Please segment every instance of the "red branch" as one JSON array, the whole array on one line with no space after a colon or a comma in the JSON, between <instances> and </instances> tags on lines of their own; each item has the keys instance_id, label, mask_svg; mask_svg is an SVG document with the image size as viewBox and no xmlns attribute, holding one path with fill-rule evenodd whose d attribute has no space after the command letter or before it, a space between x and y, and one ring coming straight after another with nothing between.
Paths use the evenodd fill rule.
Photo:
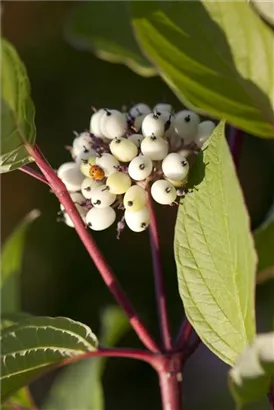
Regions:
<instances>
[{"instance_id":1,"label":"red branch","mask_svg":"<svg viewBox=\"0 0 274 410\"><path fill-rule=\"evenodd\" d=\"M33 147L26 145L26 149L33 158L48 182L57 197L74 224L75 229L87 251L94 262L104 281L118 303L123 309L128 317L131 325L140 339L148 349L154 352L159 352L159 348L137 314L129 299L121 287L117 279L105 260L103 256L92 237L88 232L64 184L57 176L42 154L37 146Z\"/></svg>"},{"instance_id":2,"label":"red branch","mask_svg":"<svg viewBox=\"0 0 274 410\"><path fill-rule=\"evenodd\" d=\"M45 184L49 185L49 184L45 177L37 171L28 166L22 166L24 167L20 167L19 170L33 177L41 182L45 183Z\"/></svg>"},{"instance_id":3,"label":"red branch","mask_svg":"<svg viewBox=\"0 0 274 410\"><path fill-rule=\"evenodd\" d=\"M153 262L153 266L156 297L161 334L162 334L162 340L165 350L167 351L171 349L171 337L168 317L167 314L166 297L164 285L163 274L162 266L160 258L160 247L158 231L156 218L155 213L153 209L152 199L150 193L148 196L148 206L150 213L150 224L149 228L150 240Z\"/></svg>"},{"instance_id":4,"label":"red branch","mask_svg":"<svg viewBox=\"0 0 274 410\"><path fill-rule=\"evenodd\" d=\"M124 358L140 360L156 366L158 361L161 356L157 356L149 351L143 350L124 348L104 348L102 347L97 350L92 352L88 352L82 355L66 359L59 364L57 367L71 364L75 362L93 357L109 357Z\"/></svg>"},{"instance_id":5,"label":"red branch","mask_svg":"<svg viewBox=\"0 0 274 410\"><path fill-rule=\"evenodd\" d=\"M178 333L175 343L175 349L181 349L185 347L188 343L191 337L192 332L193 330L192 326L188 321L186 318L185 320L182 324Z\"/></svg>"}]
</instances>

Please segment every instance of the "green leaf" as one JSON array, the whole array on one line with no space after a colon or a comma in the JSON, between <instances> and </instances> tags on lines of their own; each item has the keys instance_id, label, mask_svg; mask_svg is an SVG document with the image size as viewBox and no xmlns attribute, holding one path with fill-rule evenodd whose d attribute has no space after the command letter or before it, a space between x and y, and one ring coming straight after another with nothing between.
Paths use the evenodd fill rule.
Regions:
<instances>
[{"instance_id":1,"label":"green leaf","mask_svg":"<svg viewBox=\"0 0 274 410\"><path fill-rule=\"evenodd\" d=\"M126 65L132 70L138 74L147 77L157 75L157 71L151 65L142 54L134 37L130 23L130 17L128 11L128 4L125 2L87 2L74 10L69 19L65 28L65 35L69 43L77 49L88 50L95 54L98 58L113 63L120 63Z\"/></svg>"},{"instance_id":2,"label":"green leaf","mask_svg":"<svg viewBox=\"0 0 274 410\"><path fill-rule=\"evenodd\" d=\"M252 134L263 137L274 138L274 61L271 57L273 50L274 34L262 21L247 2L242 1L238 2L208 1L193 1L167 2L158 1L148 2L132 2L133 24L139 42L150 61L157 67L161 75L182 102L214 117L223 118L232 124Z\"/></svg>"},{"instance_id":3,"label":"green leaf","mask_svg":"<svg viewBox=\"0 0 274 410\"><path fill-rule=\"evenodd\" d=\"M254 233L254 237L256 250L258 255L257 283L258 284L263 283L269 279L274 279L274 256L273 252L274 246L274 207L272 207L265 221Z\"/></svg>"},{"instance_id":4,"label":"green leaf","mask_svg":"<svg viewBox=\"0 0 274 410\"><path fill-rule=\"evenodd\" d=\"M30 86L25 67L13 46L5 39L1 39L1 145L0 172L7 172L18 168L32 161L24 147L24 143L27 142L33 146L36 136L36 131L34 121L34 106L30 96Z\"/></svg>"},{"instance_id":5,"label":"green leaf","mask_svg":"<svg viewBox=\"0 0 274 410\"><path fill-rule=\"evenodd\" d=\"M262 17L264 19L273 27L274 27L274 4L273 0L263 0L265 1L257 0L251 0L251 3L258 12Z\"/></svg>"},{"instance_id":6,"label":"green leaf","mask_svg":"<svg viewBox=\"0 0 274 410\"><path fill-rule=\"evenodd\" d=\"M2 355L1 358L1 400L5 400L11 394L23 386L28 384L35 378L39 376L55 365L69 358L73 358L95 350L97 349L97 340L90 328L80 323L67 318L34 317L25 320L13 326L7 328L2 331L1 344Z\"/></svg>"},{"instance_id":7,"label":"green leaf","mask_svg":"<svg viewBox=\"0 0 274 410\"><path fill-rule=\"evenodd\" d=\"M32 398L28 388L24 387L17 391L10 397L5 402L1 408L1 410L13 410L19 406L24 409L30 409L34 407ZM1 331L6 328L15 324L22 320L30 317L30 315L24 312L14 313L5 313L1 315Z\"/></svg>"},{"instance_id":8,"label":"green leaf","mask_svg":"<svg viewBox=\"0 0 274 410\"><path fill-rule=\"evenodd\" d=\"M2 247L1 256L1 303L2 311L8 312L12 312L16 310L20 310L20 299L19 292L20 294L19 274L21 269L24 247L27 233L33 221L39 217L40 213L38 210L33 210L24 218L22 222L18 225Z\"/></svg>"},{"instance_id":9,"label":"green leaf","mask_svg":"<svg viewBox=\"0 0 274 410\"><path fill-rule=\"evenodd\" d=\"M12 326L22 321L31 317L31 315L27 313L23 312L13 312L9 313L2 313L1 316L1 330L2 330L10 326Z\"/></svg>"},{"instance_id":10,"label":"green leaf","mask_svg":"<svg viewBox=\"0 0 274 410\"><path fill-rule=\"evenodd\" d=\"M93 358L70 365L61 375L54 384L50 392L49 397L42 410L73 410L77 409L88 410L104 410L104 398L101 380L107 358L101 357L99 358ZM123 312L118 307L109 307L104 310L101 317L101 330L100 341L103 345L114 346L129 328L129 323Z\"/></svg>"},{"instance_id":11,"label":"green leaf","mask_svg":"<svg viewBox=\"0 0 274 410\"><path fill-rule=\"evenodd\" d=\"M224 134L224 125L222 121L214 131L207 144L204 151L199 154L193 168L190 173L189 186L196 188L191 192L187 193L179 207L175 231L175 243L174 243L179 289L187 317L197 332L201 339L216 355L229 364L233 364L247 343L253 339L255 330L254 311L254 284L256 264L256 256L249 226L249 220L234 166Z\"/></svg>"},{"instance_id":12,"label":"green leaf","mask_svg":"<svg viewBox=\"0 0 274 410\"><path fill-rule=\"evenodd\" d=\"M252 345L245 348L241 355L239 357L233 369L230 370L229 375L229 385L235 400L240 406L261 399L268 393L271 383L271 379L274 375L274 332L270 333L258 335Z\"/></svg>"}]
</instances>

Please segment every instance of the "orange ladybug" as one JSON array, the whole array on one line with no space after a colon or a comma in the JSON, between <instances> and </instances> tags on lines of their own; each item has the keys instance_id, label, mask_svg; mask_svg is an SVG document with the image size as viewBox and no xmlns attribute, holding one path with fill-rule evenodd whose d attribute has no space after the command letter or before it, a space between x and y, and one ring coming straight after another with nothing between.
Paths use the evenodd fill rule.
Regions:
<instances>
[{"instance_id":1,"label":"orange ladybug","mask_svg":"<svg viewBox=\"0 0 274 410\"><path fill-rule=\"evenodd\" d=\"M103 180L105 178L105 174L103 169L98 165L92 165L89 170L89 174L92 179L99 181Z\"/></svg>"}]
</instances>

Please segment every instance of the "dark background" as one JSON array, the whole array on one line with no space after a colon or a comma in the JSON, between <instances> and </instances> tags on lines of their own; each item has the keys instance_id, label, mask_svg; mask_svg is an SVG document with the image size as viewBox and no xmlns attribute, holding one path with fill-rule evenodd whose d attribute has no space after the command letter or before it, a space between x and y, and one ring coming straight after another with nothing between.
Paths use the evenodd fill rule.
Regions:
<instances>
[{"instance_id":1,"label":"dark background","mask_svg":"<svg viewBox=\"0 0 274 410\"><path fill-rule=\"evenodd\" d=\"M63 25L68 10L75 6L75 2L2 2L2 34L14 44L27 68L32 88L32 95L36 108L37 142L54 168L70 158L63 146L73 141L73 130L81 131L89 126L92 105L98 107L107 106L119 109L122 105L142 101L154 105L164 99L172 103L175 109L181 109L180 103L160 78L144 79L123 66L102 61L87 52L79 52L68 45L63 38ZM22 304L25 311L35 315L67 316L88 324L96 333L99 328L99 314L103 306L114 303L113 299L73 230L57 222L58 203L47 187L18 171L14 171L1 177L2 199L2 238L3 242L20 220L33 208L41 210L42 216L34 223L28 236L22 272ZM115 238L116 234L114 226L109 230L93 235L143 319L157 338L158 336L150 254L147 233L138 235L126 230L118 242ZM160 400L156 374L145 364L135 361L110 359L103 380L106 393L106 409L160 409ZM274 142L246 136L239 173L254 228L261 222L273 199L274 189ZM184 375L184 397L186 410L207 409L235 409L226 385L227 367L204 347L200 347L197 353L187 364ZM173 259L173 232L176 210L158 207L157 212L159 217L161 242L169 309L174 334L184 312L178 295L175 265ZM258 331L268 331L272 328L273 308L273 281L257 288L257 303ZM33 387L35 397L40 404L52 381L52 375L39 380ZM140 346L135 336L131 330L119 344L127 346ZM260 410L269 408L265 401L249 408Z\"/></svg>"}]
</instances>

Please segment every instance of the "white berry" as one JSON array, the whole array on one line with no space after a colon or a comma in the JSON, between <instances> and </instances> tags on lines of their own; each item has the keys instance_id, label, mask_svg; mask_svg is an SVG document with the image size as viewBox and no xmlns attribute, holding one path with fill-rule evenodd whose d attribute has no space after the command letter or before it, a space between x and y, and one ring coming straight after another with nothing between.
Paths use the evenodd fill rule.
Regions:
<instances>
[{"instance_id":1,"label":"white berry","mask_svg":"<svg viewBox=\"0 0 274 410\"><path fill-rule=\"evenodd\" d=\"M99 138L103 138L104 136L104 134L102 133L100 125L102 116L104 115L105 111L104 109L101 109L97 111L91 116L90 125L90 132L95 136Z\"/></svg>"},{"instance_id":2,"label":"white berry","mask_svg":"<svg viewBox=\"0 0 274 410\"><path fill-rule=\"evenodd\" d=\"M96 162L97 156L92 156L87 159L82 159L82 161L80 165L80 170L84 176L89 177L90 177L90 170L91 166L96 164Z\"/></svg>"},{"instance_id":3,"label":"white berry","mask_svg":"<svg viewBox=\"0 0 274 410\"><path fill-rule=\"evenodd\" d=\"M131 180L128 174L118 171L114 173L113 173L107 178L106 183L106 184L109 188L110 192L117 195L125 193L131 185Z\"/></svg>"},{"instance_id":4,"label":"white berry","mask_svg":"<svg viewBox=\"0 0 274 410\"><path fill-rule=\"evenodd\" d=\"M123 201L124 206L127 211L135 212L140 210L141 209L146 205L147 201L147 193L144 188L138 185L132 185L127 191L124 196L124 200Z\"/></svg>"},{"instance_id":5,"label":"white berry","mask_svg":"<svg viewBox=\"0 0 274 410\"><path fill-rule=\"evenodd\" d=\"M103 208L99 208L93 207L95 208L90 209L86 215L86 223L92 230L97 231L101 231L106 229L111 226L114 222L116 218L116 214L113 208L109 207Z\"/></svg>"},{"instance_id":6,"label":"white berry","mask_svg":"<svg viewBox=\"0 0 274 410\"><path fill-rule=\"evenodd\" d=\"M168 143L162 138L154 136L150 136L152 137L147 137L142 141L141 146L141 150L143 154L151 158L151 160L161 160L167 155L168 151Z\"/></svg>"},{"instance_id":7,"label":"white berry","mask_svg":"<svg viewBox=\"0 0 274 410\"><path fill-rule=\"evenodd\" d=\"M60 176L60 178L65 185L68 191L73 191L71 192L79 191L81 188L81 184L84 178L84 176L79 169L79 168L76 163L75 166L63 172Z\"/></svg>"},{"instance_id":8,"label":"white berry","mask_svg":"<svg viewBox=\"0 0 274 410\"><path fill-rule=\"evenodd\" d=\"M189 169L189 164L185 157L182 156L178 153L169 153L164 159L162 163L162 170L165 176L168 178L176 181L184 179L188 175Z\"/></svg>"},{"instance_id":9,"label":"white berry","mask_svg":"<svg viewBox=\"0 0 274 410\"><path fill-rule=\"evenodd\" d=\"M142 127L142 124L144 119L147 115L148 114L145 114L141 115L135 118L133 125L133 129L137 132L140 132Z\"/></svg>"},{"instance_id":10,"label":"white berry","mask_svg":"<svg viewBox=\"0 0 274 410\"><path fill-rule=\"evenodd\" d=\"M149 226L150 220L150 215L149 210L147 207L143 207L143 208L136 212L133 212L126 210L124 214L125 219L126 223L131 230L135 232L141 232L145 230Z\"/></svg>"},{"instance_id":11,"label":"white berry","mask_svg":"<svg viewBox=\"0 0 274 410\"><path fill-rule=\"evenodd\" d=\"M147 156L140 155L140 156L135 157L130 163L128 168L128 172L131 178L137 181L140 181L146 179L151 173L153 168L153 164L150 158Z\"/></svg>"},{"instance_id":12,"label":"white berry","mask_svg":"<svg viewBox=\"0 0 274 410\"><path fill-rule=\"evenodd\" d=\"M71 193L70 195L73 202L74 202L75 206L79 213L83 221L85 221L85 217L87 213L87 209L83 206L83 203L85 203L85 198L79 193ZM66 225L73 228L75 226L74 225L71 219L67 213L66 213L64 208L62 204L59 206L63 213L64 221Z\"/></svg>"},{"instance_id":13,"label":"white berry","mask_svg":"<svg viewBox=\"0 0 274 410\"><path fill-rule=\"evenodd\" d=\"M103 185L96 188L92 191L91 197L91 201L94 207L100 208L104 208L108 207L113 204L117 196L109 191L109 187L105 185Z\"/></svg>"},{"instance_id":14,"label":"white berry","mask_svg":"<svg viewBox=\"0 0 274 410\"><path fill-rule=\"evenodd\" d=\"M141 144L141 143L144 138L145 137L141 134L133 134L129 136L128 139L134 143L139 149Z\"/></svg>"},{"instance_id":15,"label":"white berry","mask_svg":"<svg viewBox=\"0 0 274 410\"><path fill-rule=\"evenodd\" d=\"M168 205L172 204L175 200L177 196L177 193L175 188L169 181L163 180L157 180L152 184L151 189L151 194L154 200L160 204L164 205Z\"/></svg>"},{"instance_id":16,"label":"white berry","mask_svg":"<svg viewBox=\"0 0 274 410\"><path fill-rule=\"evenodd\" d=\"M147 104L141 103L139 103L135 105L129 110L129 113L130 117L135 119L136 118L142 115L146 115L150 113L151 113L151 109Z\"/></svg>"},{"instance_id":17,"label":"white berry","mask_svg":"<svg viewBox=\"0 0 274 410\"><path fill-rule=\"evenodd\" d=\"M181 156L186 158L192 154L192 150L188 149L182 149L178 151L178 154L182 155Z\"/></svg>"},{"instance_id":18,"label":"white berry","mask_svg":"<svg viewBox=\"0 0 274 410\"><path fill-rule=\"evenodd\" d=\"M136 145L131 141L125 138L116 138L111 142L109 147L111 152L119 161L124 162L130 162L138 153L138 149Z\"/></svg>"},{"instance_id":19,"label":"white berry","mask_svg":"<svg viewBox=\"0 0 274 410\"><path fill-rule=\"evenodd\" d=\"M100 156L101 157L96 158L96 164L100 166L103 170L105 174L105 176L109 176L112 173L117 171L117 167L119 166L119 163L117 159L112 155L108 153L105 153Z\"/></svg>"},{"instance_id":20,"label":"white berry","mask_svg":"<svg viewBox=\"0 0 274 410\"><path fill-rule=\"evenodd\" d=\"M194 141L196 134L197 136L198 126L199 122L200 124L200 119L198 115L192 111L184 110L177 113L174 119L173 124L175 132L183 139L186 144L190 143Z\"/></svg>"},{"instance_id":21,"label":"white berry","mask_svg":"<svg viewBox=\"0 0 274 410\"><path fill-rule=\"evenodd\" d=\"M87 199L91 199L92 195L92 192L94 189L103 185L103 182L101 181L97 181L88 177L82 181L81 188L82 195Z\"/></svg>"},{"instance_id":22,"label":"white berry","mask_svg":"<svg viewBox=\"0 0 274 410\"><path fill-rule=\"evenodd\" d=\"M195 142L199 148L202 148L203 145L206 141L211 135L216 126L214 122L207 120L209 121L204 121L199 124L198 126L198 130L197 134L195 138Z\"/></svg>"},{"instance_id":23,"label":"white berry","mask_svg":"<svg viewBox=\"0 0 274 410\"><path fill-rule=\"evenodd\" d=\"M173 180L169 178L166 178L167 181L171 183L174 187L179 188L184 186L187 182L188 178L187 177L181 180Z\"/></svg>"},{"instance_id":24,"label":"white berry","mask_svg":"<svg viewBox=\"0 0 274 410\"><path fill-rule=\"evenodd\" d=\"M72 155L73 157L77 157L80 153L87 150L91 148L92 144L92 139L89 133L90 132L82 132L84 133L80 133L73 141L72 150Z\"/></svg>"},{"instance_id":25,"label":"white berry","mask_svg":"<svg viewBox=\"0 0 274 410\"><path fill-rule=\"evenodd\" d=\"M110 139L119 138L125 135L125 133L127 129L127 122L125 117L120 111L114 110L110 110L106 109L100 120L100 128L102 132L105 137Z\"/></svg>"},{"instance_id":26,"label":"white berry","mask_svg":"<svg viewBox=\"0 0 274 410\"><path fill-rule=\"evenodd\" d=\"M75 162L65 162L67 163L63 163L58 169L57 171L57 175L60 179L62 175L62 174L68 170L72 168L75 168Z\"/></svg>"},{"instance_id":27,"label":"white berry","mask_svg":"<svg viewBox=\"0 0 274 410\"><path fill-rule=\"evenodd\" d=\"M89 149L85 149L87 150L83 151L76 156L75 161L77 164L81 164L86 160L87 160L91 157L97 156L97 154L95 150L91 148Z\"/></svg>"},{"instance_id":28,"label":"white berry","mask_svg":"<svg viewBox=\"0 0 274 410\"><path fill-rule=\"evenodd\" d=\"M151 113L146 116L143 120L142 125L142 132L145 137L155 136L158 137L163 137L165 130L165 122L160 116L155 113Z\"/></svg>"},{"instance_id":29,"label":"white berry","mask_svg":"<svg viewBox=\"0 0 274 410\"><path fill-rule=\"evenodd\" d=\"M71 198L74 203L79 205L79 206L83 207L83 205L86 201L85 197L81 194L77 192L73 192L69 194ZM65 210L64 206L61 204L60 203L60 208L63 212Z\"/></svg>"},{"instance_id":30,"label":"white berry","mask_svg":"<svg viewBox=\"0 0 274 410\"><path fill-rule=\"evenodd\" d=\"M164 103L158 103L153 109L153 111L162 112L167 112L171 114L173 110L173 108L170 104Z\"/></svg>"}]
</instances>

